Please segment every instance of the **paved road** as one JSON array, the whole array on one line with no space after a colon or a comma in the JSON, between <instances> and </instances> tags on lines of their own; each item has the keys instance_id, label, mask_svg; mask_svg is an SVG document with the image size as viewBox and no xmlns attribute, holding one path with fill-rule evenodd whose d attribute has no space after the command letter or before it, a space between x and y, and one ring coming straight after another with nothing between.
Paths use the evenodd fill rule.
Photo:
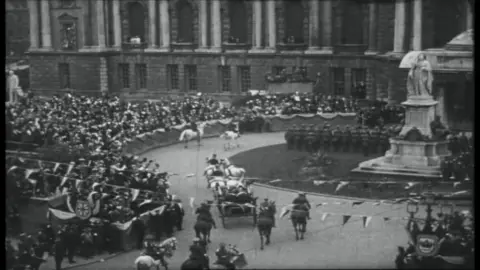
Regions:
<instances>
[{"instance_id":1,"label":"paved road","mask_svg":"<svg viewBox=\"0 0 480 270\"><path fill-rule=\"evenodd\" d=\"M289 219L278 220L277 225L272 234L272 244L263 251L259 251L259 242L257 230L253 230L251 219L240 219L227 221L230 226L226 230L220 227L212 232L212 242L209 253L213 259L215 250L220 242L235 244L245 253L250 268L365 268L392 268L397 246L406 244L408 240L404 227L406 221L398 220L384 221L383 217L406 217L405 205L377 205L369 201L352 208L351 200L337 199L311 195L309 198L312 204L329 203L312 211L305 240L297 242ZM186 209L185 230L176 234L180 247L170 262L171 269L177 269L188 255L188 247L194 237L192 226L195 218L188 205L189 198L194 197L199 201L212 198L211 194L205 187L206 183L202 175L205 164L205 158L215 152L221 157L228 156L247 150L273 144L283 143L283 132L272 134L253 134L242 137L241 148L227 152L223 151L223 142L219 139L203 140L203 145L197 152L197 146L186 149L179 145L158 149L145 154L145 157L157 160L163 169L178 173L180 177L172 177L172 192L176 194L183 200ZM113 270L126 269L134 269L133 263L140 251L132 251L107 261L80 267L85 270L109 269ZM267 197L276 201L278 205L290 204L296 194L291 192L255 187L254 193L261 198ZM369 225L363 228L361 215L374 216ZM343 213L361 216L352 218L342 227L342 217ZM321 221L323 212L333 213L325 221ZM184 178L184 176L196 172L199 178ZM220 221L217 217L217 224L220 225ZM218 217L216 210L213 214Z\"/></svg>"}]
</instances>

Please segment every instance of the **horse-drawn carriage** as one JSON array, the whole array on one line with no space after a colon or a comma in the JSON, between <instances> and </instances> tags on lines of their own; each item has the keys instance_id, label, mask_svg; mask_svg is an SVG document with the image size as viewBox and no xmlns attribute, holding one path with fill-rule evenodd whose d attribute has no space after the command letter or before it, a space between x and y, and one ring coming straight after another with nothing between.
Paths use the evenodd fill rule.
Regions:
<instances>
[{"instance_id":1,"label":"horse-drawn carriage","mask_svg":"<svg viewBox=\"0 0 480 270\"><path fill-rule=\"evenodd\" d=\"M144 245L145 249L144 256L150 256L154 261L158 261L165 269L168 269L168 264L165 258L172 258L176 249L177 245L177 241L175 237L168 238L162 241L155 241L155 237L150 234L145 237L145 241ZM151 266L147 265L141 261L137 262L137 266L142 266L149 267L144 269L150 269ZM156 269L159 269L158 265Z\"/></svg>"},{"instance_id":2,"label":"horse-drawn carriage","mask_svg":"<svg viewBox=\"0 0 480 270\"><path fill-rule=\"evenodd\" d=\"M254 197L251 191L248 190L242 186L231 189L225 189L219 191L222 191L216 198L217 205L220 215L222 222L223 227L226 228L225 218L246 217L253 217L253 225L255 226L257 222L256 205L257 205L256 200L258 199Z\"/></svg>"}]
</instances>

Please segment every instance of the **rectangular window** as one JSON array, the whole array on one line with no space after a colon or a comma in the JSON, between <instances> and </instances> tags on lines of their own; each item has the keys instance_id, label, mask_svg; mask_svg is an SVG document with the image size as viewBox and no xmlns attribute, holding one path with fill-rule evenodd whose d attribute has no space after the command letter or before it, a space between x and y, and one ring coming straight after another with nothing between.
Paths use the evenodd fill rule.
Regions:
<instances>
[{"instance_id":1,"label":"rectangular window","mask_svg":"<svg viewBox=\"0 0 480 270\"><path fill-rule=\"evenodd\" d=\"M146 89L147 87L147 68L146 64L142 64L144 63L140 64L135 64L135 70L136 84L136 88L139 89Z\"/></svg>"},{"instance_id":2,"label":"rectangular window","mask_svg":"<svg viewBox=\"0 0 480 270\"><path fill-rule=\"evenodd\" d=\"M243 67L239 67L240 76L241 91L243 92L247 92L251 87L251 73L250 68L249 66L245 66Z\"/></svg>"},{"instance_id":3,"label":"rectangular window","mask_svg":"<svg viewBox=\"0 0 480 270\"><path fill-rule=\"evenodd\" d=\"M294 74L297 70L298 67L300 74L304 77L308 76L307 75L307 67L301 67L303 66L297 67L298 66L293 66L292 69L292 74Z\"/></svg>"},{"instance_id":4,"label":"rectangular window","mask_svg":"<svg viewBox=\"0 0 480 270\"><path fill-rule=\"evenodd\" d=\"M67 89L71 88L70 73L70 67L69 63L59 63L58 65L59 77L60 85L60 89Z\"/></svg>"},{"instance_id":5,"label":"rectangular window","mask_svg":"<svg viewBox=\"0 0 480 270\"><path fill-rule=\"evenodd\" d=\"M284 69L285 71L285 67L281 66L274 66L272 71L273 75L279 75Z\"/></svg>"},{"instance_id":6,"label":"rectangular window","mask_svg":"<svg viewBox=\"0 0 480 270\"><path fill-rule=\"evenodd\" d=\"M185 65L185 73L187 85L187 90L190 91L196 91L198 90L197 77L197 67L194 65Z\"/></svg>"},{"instance_id":7,"label":"rectangular window","mask_svg":"<svg viewBox=\"0 0 480 270\"><path fill-rule=\"evenodd\" d=\"M351 71L352 76L351 77L351 81L352 89L355 89L360 83L361 82L366 83L366 69L360 68L353 68Z\"/></svg>"},{"instance_id":8,"label":"rectangular window","mask_svg":"<svg viewBox=\"0 0 480 270\"><path fill-rule=\"evenodd\" d=\"M124 89L126 89L130 88L130 71L129 64L127 63L123 63L119 64L119 75L121 87Z\"/></svg>"},{"instance_id":9,"label":"rectangular window","mask_svg":"<svg viewBox=\"0 0 480 270\"><path fill-rule=\"evenodd\" d=\"M167 70L168 88L170 90L179 90L179 70L178 65L167 65Z\"/></svg>"},{"instance_id":10,"label":"rectangular window","mask_svg":"<svg viewBox=\"0 0 480 270\"><path fill-rule=\"evenodd\" d=\"M334 95L344 95L345 93L345 69L343 68L333 68L333 85Z\"/></svg>"},{"instance_id":11,"label":"rectangular window","mask_svg":"<svg viewBox=\"0 0 480 270\"><path fill-rule=\"evenodd\" d=\"M219 66L221 81L221 86L222 92L230 92L231 90L231 71L230 66Z\"/></svg>"}]
</instances>

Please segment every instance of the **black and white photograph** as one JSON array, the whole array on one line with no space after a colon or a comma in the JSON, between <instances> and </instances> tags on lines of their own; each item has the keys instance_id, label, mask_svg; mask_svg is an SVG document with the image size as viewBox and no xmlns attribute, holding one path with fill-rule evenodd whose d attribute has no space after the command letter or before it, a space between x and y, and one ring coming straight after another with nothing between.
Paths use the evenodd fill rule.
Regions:
<instances>
[{"instance_id":1,"label":"black and white photograph","mask_svg":"<svg viewBox=\"0 0 480 270\"><path fill-rule=\"evenodd\" d=\"M119 270L300 269L475 269L474 186L474 0L5 0L5 48L6 179L5 245L7 270Z\"/></svg>"}]
</instances>

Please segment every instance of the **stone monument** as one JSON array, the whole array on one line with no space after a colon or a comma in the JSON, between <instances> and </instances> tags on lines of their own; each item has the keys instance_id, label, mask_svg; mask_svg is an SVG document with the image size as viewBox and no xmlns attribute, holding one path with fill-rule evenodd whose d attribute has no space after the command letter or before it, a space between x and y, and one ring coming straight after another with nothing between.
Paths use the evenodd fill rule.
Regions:
<instances>
[{"instance_id":1,"label":"stone monument","mask_svg":"<svg viewBox=\"0 0 480 270\"><path fill-rule=\"evenodd\" d=\"M442 136L438 136L432 132L431 124L435 119L435 107L438 102L434 100L431 94L433 78L431 67L424 54L419 54L418 57L414 62L408 74L407 83L408 99L401 104L405 107L405 123L401 131L398 136L390 139L390 148L383 157L377 158L360 163L358 167L351 172L390 175L401 175L425 178L437 178L441 176L440 167L441 160L450 155L448 148L448 141Z\"/></svg>"}]
</instances>

